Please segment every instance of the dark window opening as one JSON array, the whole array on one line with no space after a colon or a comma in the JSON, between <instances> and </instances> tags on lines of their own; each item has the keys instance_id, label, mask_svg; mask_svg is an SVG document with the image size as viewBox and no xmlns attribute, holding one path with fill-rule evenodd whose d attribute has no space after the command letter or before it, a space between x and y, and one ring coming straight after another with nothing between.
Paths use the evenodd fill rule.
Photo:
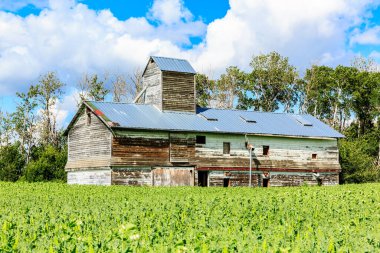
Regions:
<instances>
[{"instance_id":1,"label":"dark window opening","mask_svg":"<svg viewBox=\"0 0 380 253\"><path fill-rule=\"evenodd\" d=\"M223 154L230 154L230 143L228 142L223 142Z\"/></svg>"},{"instance_id":2,"label":"dark window opening","mask_svg":"<svg viewBox=\"0 0 380 253\"><path fill-rule=\"evenodd\" d=\"M269 146L263 146L263 154L264 156L268 156L269 154Z\"/></svg>"},{"instance_id":3,"label":"dark window opening","mask_svg":"<svg viewBox=\"0 0 380 253\"><path fill-rule=\"evenodd\" d=\"M269 185L269 179L268 178L264 178L263 181L263 187L268 187Z\"/></svg>"},{"instance_id":4,"label":"dark window opening","mask_svg":"<svg viewBox=\"0 0 380 253\"><path fill-rule=\"evenodd\" d=\"M87 107L86 112L87 116L87 120L86 124L89 125L91 124L91 112Z\"/></svg>"},{"instance_id":5,"label":"dark window opening","mask_svg":"<svg viewBox=\"0 0 380 253\"><path fill-rule=\"evenodd\" d=\"M317 159L317 154L312 154L312 159Z\"/></svg>"},{"instance_id":6,"label":"dark window opening","mask_svg":"<svg viewBox=\"0 0 380 253\"><path fill-rule=\"evenodd\" d=\"M228 178L224 178L223 181L223 187L229 187L230 185L230 179Z\"/></svg>"},{"instance_id":7,"label":"dark window opening","mask_svg":"<svg viewBox=\"0 0 380 253\"><path fill-rule=\"evenodd\" d=\"M319 176L316 180L317 180L317 184L318 186L322 186L322 180Z\"/></svg>"},{"instance_id":8,"label":"dark window opening","mask_svg":"<svg viewBox=\"0 0 380 253\"><path fill-rule=\"evenodd\" d=\"M198 186L205 187L209 186L208 185L208 171L198 171Z\"/></svg>"},{"instance_id":9,"label":"dark window opening","mask_svg":"<svg viewBox=\"0 0 380 253\"><path fill-rule=\"evenodd\" d=\"M196 144L206 144L206 136L198 136L197 134L196 139Z\"/></svg>"}]
</instances>

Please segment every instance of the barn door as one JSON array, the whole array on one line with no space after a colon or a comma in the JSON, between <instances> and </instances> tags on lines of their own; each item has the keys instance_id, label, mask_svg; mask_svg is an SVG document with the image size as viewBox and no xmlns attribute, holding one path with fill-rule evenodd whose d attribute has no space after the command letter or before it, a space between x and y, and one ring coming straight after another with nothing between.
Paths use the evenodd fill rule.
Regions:
<instances>
[{"instance_id":1,"label":"barn door","mask_svg":"<svg viewBox=\"0 0 380 253\"><path fill-rule=\"evenodd\" d=\"M194 168L187 167L185 168L157 168L152 171L152 175L153 183L154 186L193 186L194 184Z\"/></svg>"}]
</instances>

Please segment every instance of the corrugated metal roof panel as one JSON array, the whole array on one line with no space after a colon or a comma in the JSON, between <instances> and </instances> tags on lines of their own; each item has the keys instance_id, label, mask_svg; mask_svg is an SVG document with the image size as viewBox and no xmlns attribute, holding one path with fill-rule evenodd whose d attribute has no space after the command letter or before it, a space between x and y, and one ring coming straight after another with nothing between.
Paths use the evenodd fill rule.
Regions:
<instances>
[{"instance_id":1,"label":"corrugated metal roof panel","mask_svg":"<svg viewBox=\"0 0 380 253\"><path fill-rule=\"evenodd\" d=\"M91 102L91 104L104 114L107 118L113 122L118 123L120 127L135 129L168 130L175 131L208 132L238 133L245 134L262 134L292 136L315 137L323 137L342 138L344 136L327 125L310 115L305 114L301 117L306 121L310 122L313 126L305 126L294 119L294 114L257 112L236 110L229 110L202 108L197 108L197 114L182 112L163 112L151 105L143 104L110 103L102 102ZM253 124L248 124L241 117L253 119L257 122ZM203 117L219 120L215 121L208 121Z\"/></svg>"},{"instance_id":2,"label":"corrugated metal roof panel","mask_svg":"<svg viewBox=\"0 0 380 253\"><path fill-rule=\"evenodd\" d=\"M151 56L151 57L156 63L160 69L160 70L165 71L171 71L187 73L191 73L195 74L196 72L187 60L181 59L169 58L165 57Z\"/></svg>"}]
</instances>

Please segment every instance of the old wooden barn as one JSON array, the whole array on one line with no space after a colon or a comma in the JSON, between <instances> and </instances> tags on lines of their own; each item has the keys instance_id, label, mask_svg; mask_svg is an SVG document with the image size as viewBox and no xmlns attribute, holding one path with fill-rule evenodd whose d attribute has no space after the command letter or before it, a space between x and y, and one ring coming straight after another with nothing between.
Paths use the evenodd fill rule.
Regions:
<instances>
[{"instance_id":1,"label":"old wooden barn","mask_svg":"<svg viewBox=\"0 0 380 253\"><path fill-rule=\"evenodd\" d=\"M69 184L131 185L178 186L186 185L195 186L248 186L250 181L253 186L293 186L306 184L311 185L333 185L338 184L340 168L338 157L337 139L344 136L310 115L302 115L202 108L195 106L195 71L186 60L158 57L151 57L143 73L144 90L138 95L138 103L84 102L69 125L65 133L68 138L68 161L66 167Z\"/></svg>"}]
</instances>

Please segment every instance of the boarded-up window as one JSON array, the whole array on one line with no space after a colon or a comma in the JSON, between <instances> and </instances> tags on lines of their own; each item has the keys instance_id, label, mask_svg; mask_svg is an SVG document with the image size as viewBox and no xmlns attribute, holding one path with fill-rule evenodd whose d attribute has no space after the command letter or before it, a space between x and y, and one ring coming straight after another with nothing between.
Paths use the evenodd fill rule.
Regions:
<instances>
[{"instance_id":1,"label":"boarded-up window","mask_svg":"<svg viewBox=\"0 0 380 253\"><path fill-rule=\"evenodd\" d=\"M312 159L317 159L317 154L312 154Z\"/></svg>"},{"instance_id":2,"label":"boarded-up window","mask_svg":"<svg viewBox=\"0 0 380 253\"><path fill-rule=\"evenodd\" d=\"M228 142L223 142L223 154L230 154L230 143Z\"/></svg>"},{"instance_id":3,"label":"boarded-up window","mask_svg":"<svg viewBox=\"0 0 380 253\"><path fill-rule=\"evenodd\" d=\"M269 146L263 146L263 155L268 156L269 154Z\"/></svg>"},{"instance_id":4,"label":"boarded-up window","mask_svg":"<svg viewBox=\"0 0 380 253\"><path fill-rule=\"evenodd\" d=\"M196 144L206 144L206 136L198 136L197 134L196 139Z\"/></svg>"}]
</instances>

